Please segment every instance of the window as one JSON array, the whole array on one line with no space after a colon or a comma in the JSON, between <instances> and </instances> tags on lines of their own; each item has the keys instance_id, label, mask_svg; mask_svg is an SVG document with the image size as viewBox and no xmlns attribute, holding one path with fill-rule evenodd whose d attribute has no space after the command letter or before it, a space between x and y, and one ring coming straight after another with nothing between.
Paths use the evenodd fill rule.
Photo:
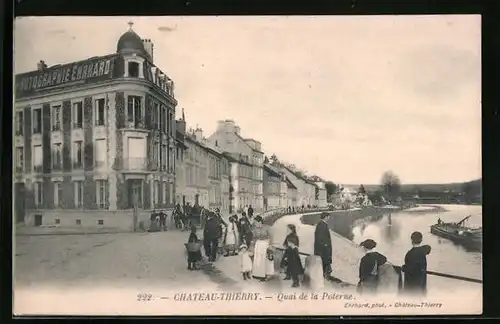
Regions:
<instances>
[{"instance_id":1,"label":"window","mask_svg":"<svg viewBox=\"0 0 500 324\"><path fill-rule=\"evenodd\" d=\"M108 189L109 191L108 185L108 181L106 180L98 180L97 183L97 190L96 199L97 207L100 209L108 209L109 204L108 201Z\"/></svg>"},{"instance_id":2,"label":"window","mask_svg":"<svg viewBox=\"0 0 500 324\"><path fill-rule=\"evenodd\" d=\"M23 171L24 163L24 148L22 147L16 147L16 151L15 160L16 171L21 172Z\"/></svg>"},{"instance_id":3,"label":"window","mask_svg":"<svg viewBox=\"0 0 500 324\"><path fill-rule=\"evenodd\" d=\"M163 182L162 185L163 188L162 195L163 196L162 199L163 204L166 204L167 200L167 182Z\"/></svg>"},{"instance_id":4,"label":"window","mask_svg":"<svg viewBox=\"0 0 500 324\"><path fill-rule=\"evenodd\" d=\"M156 148L157 164L158 167L161 168L161 146L157 142Z\"/></svg>"},{"instance_id":5,"label":"window","mask_svg":"<svg viewBox=\"0 0 500 324\"><path fill-rule=\"evenodd\" d=\"M167 116L168 116L167 111L167 107L163 106L162 109L162 125L163 123L162 129L164 133L168 134L169 126L168 127Z\"/></svg>"},{"instance_id":6,"label":"window","mask_svg":"<svg viewBox=\"0 0 500 324\"><path fill-rule=\"evenodd\" d=\"M33 149L33 163L34 171L39 172L43 171L42 170L43 156L42 146L40 145L35 145Z\"/></svg>"},{"instance_id":7,"label":"window","mask_svg":"<svg viewBox=\"0 0 500 324\"><path fill-rule=\"evenodd\" d=\"M81 129L83 125L83 103L81 102L77 102L73 103L73 128L76 129Z\"/></svg>"},{"instance_id":8,"label":"window","mask_svg":"<svg viewBox=\"0 0 500 324\"><path fill-rule=\"evenodd\" d=\"M17 111L16 114L16 119L15 117L16 122L15 131L15 135L23 135L23 128L24 124L23 115L23 111Z\"/></svg>"},{"instance_id":9,"label":"window","mask_svg":"<svg viewBox=\"0 0 500 324\"><path fill-rule=\"evenodd\" d=\"M161 110L160 109L160 105L157 103L155 103L153 109L153 124L155 129L160 129L160 114Z\"/></svg>"},{"instance_id":10,"label":"window","mask_svg":"<svg viewBox=\"0 0 500 324\"><path fill-rule=\"evenodd\" d=\"M159 151L159 144L158 142L154 142L153 153L153 158L154 164L156 167L159 163L158 162L160 159L160 157L158 153Z\"/></svg>"},{"instance_id":11,"label":"window","mask_svg":"<svg viewBox=\"0 0 500 324\"><path fill-rule=\"evenodd\" d=\"M40 134L42 130L42 112L41 108L39 108L33 110L33 134Z\"/></svg>"},{"instance_id":12,"label":"window","mask_svg":"<svg viewBox=\"0 0 500 324\"><path fill-rule=\"evenodd\" d=\"M59 105L52 107L52 113L51 118L52 122L51 123L52 127L52 131L60 131L62 122L61 121L62 116L61 111L61 106Z\"/></svg>"},{"instance_id":13,"label":"window","mask_svg":"<svg viewBox=\"0 0 500 324\"><path fill-rule=\"evenodd\" d=\"M156 205L160 203L160 181L155 181L154 186L154 207L156 207Z\"/></svg>"},{"instance_id":14,"label":"window","mask_svg":"<svg viewBox=\"0 0 500 324\"><path fill-rule=\"evenodd\" d=\"M81 141L75 141L73 144L73 167L76 168L83 168L83 142Z\"/></svg>"},{"instance_id":15,"label":"window","mask_svg":"<svg viewBox=\"0 0 500 324\"><path fill-rule=\"evenodd\" d=\"M95 125L98 126L104 126L105 124L105 98L95 99Z\"/></svg>"},{"instance_id":16,"label":"window","mask_svg":"<svg viewBox=\"0 0 500 324\"><path fill-rule=\"evenodd\" d=\"M173 183L169 183L169 203L172 204L173 202Z\"/></svg>"},{"instance_id":17,"label":"window","mask_svg":"<svg viewBox=\"0 0 500 324\"><path fill-rule=\"evenodd\" d=\"M138 96L128 96L128 102L127 119L130 125L130 123L132 123L134 127L143 127L142 118L142 110L141 103L142 97Z\"/></svg>"},{"instance_id":18,"label":"window","mask_svg":"<svg viewBox=\"0 0 500 324\"><path fill-rule=\"evenodd\" d=\"M57 208L61 206L60 201L60 200L63 195L63 190L62 183L60 182L54 182L54 208Z\"/></svg>"},{"instance_id":19,"label":"window","mask_svg":"<svg viewBox=\"0 0 500 324\"><path fill-rule=\"evenodd\" d=\"M57 144L53 144L52 157L52 168L55 170L61 170L62 168L62 147L61 143L55 143Z\"/></svg>"},{"instance_id":20,"label":"window","mask_svg":"<svg viewBox=\"0 0 500 324\"><path fill-rule=\"evenodd\" d=\"M129 62L128 64L128 68L129 76L132 77L139 77L139 63L135 62Z\"/></svg>"},{"instance_id":21,"label":"window","mask_svg":"<svg viewBox=\"0 0 500 324\"><path fill-rule=\"evenodd\" d=\"M166 162L167 154L167 147L166 145L162 145L161 150L161 168L162 170L166 170L167 168L167 160Z\"/></svg>"},{"instance_id":22,"label":"window","mask_svg":"<svg viewBox=\"0 0 500 324\"><path fill-rule=\"evenodd\" d=\"M106 166L106 154L107 156L106 140L104 139L99 139L101 140L96 140L95 151L95 164L96 168L105 168Z\"/></svg>"},{"instance_id":23,"label":"window","mask_svg":"<svg viewBox=\"0 0 500 324\"><path fill-rule=\"evenodd\" d=\"M43 203L43 190L42 183L40 182L35 182L34 185L34 202L36 207L42 207Z\"/></svg>"},{"instance_id":24,"label":"window","mask_svg":"<svg viewBox=\"0 0 500 324\"><path fill-rule=\"evenodd\" d=\"M82 208L83 206L83 181L75 181L74 184L75 192L74 190L75 195L74 200L75 198L75 208Z\"/></svg>"}]
</instances>

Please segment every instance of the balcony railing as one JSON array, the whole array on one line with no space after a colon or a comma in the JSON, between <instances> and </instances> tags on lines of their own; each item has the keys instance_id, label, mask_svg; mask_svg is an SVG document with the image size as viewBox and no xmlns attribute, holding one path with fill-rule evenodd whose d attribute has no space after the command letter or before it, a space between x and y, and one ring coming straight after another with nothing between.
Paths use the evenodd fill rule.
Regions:
<instances>
[{"instance_id":1,"label":"balcony railing","mask_svg":"<svg viewBox=\"0 0 500 324\"><path fill-rule=\"evenodd\" d=\"M20 173L24 171L24 166L22 165L16 165L15 170L16 173Z\"/></svg>"},{"instance_id":2,"label":"balcony railing","mask_svg":"<svg viewBox=\"0 0 500 324\"><path fill-rule=\"evenodd\" d=\"M52 170L62 170L62 162L60 161L55 161L52 166Z\"/></svg>"},{"instance_id":3,"label":"balcony railing","mask_svg":"<svg viewBox=\"0 0 500 324\"><path fill-rule=\"evenodd\" d=\"M106 167L106 161L95 161L94 163L94 167L97 169L101 169Z\"/></svg>"},{"instance_id":4,"label":"balcony railing","mask_svg":"<svg viewBox=\"0 0 500 324\"><path fill-rule=\"evenodd\" d=\"M33 170L35 171L33 172L40 173L41 173L43 168L42 165L34 165Z\"/></svg>"},{"instance_id":5,"label":"balcony railing","mask_svg":"<svg viewBox=\"0 0 500 324\"><path fill-rule=\"evenodd\" d=\"M73 164L73 169L83 169L83 161L74 161Z\"/></svg>"},{"instance_id":6,"label":"balcony railing","mask_svg":"<svg viewBox=\"0 0 500 324\"><path fill-rule=\"evenodd\" d=\"M149 161L148 163L148 158L133 158L127 157L129 158L124 158L120 159L118 164L119 168L120 168L124 170L147 170L150 165Z\"/></svg>"}]
</instances>

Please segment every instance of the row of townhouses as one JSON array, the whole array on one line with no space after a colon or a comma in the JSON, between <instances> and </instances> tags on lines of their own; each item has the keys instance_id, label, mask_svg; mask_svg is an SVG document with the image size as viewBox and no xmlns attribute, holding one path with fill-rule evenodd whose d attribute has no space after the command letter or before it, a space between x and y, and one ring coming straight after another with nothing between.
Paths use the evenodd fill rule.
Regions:
<instances>
[{"instance_id":1,"label":"row of townhouses","mask_svg":"<svg viewBox=\"0 0 500 324\"><path fill-rule=\"evenodd\" d=\"M37 70L15 75L14 165L14 200L16 220L31 225L130 227L133 215L146 221L153 210L170 210L177 204L196 204L209 208L219 207L224 213L234 213L250 205L258 212L279 207L310 205L326 206L326 191L323 182L315 183L287 168L265 163L260 141L242 137L240 129L233 120L219 121L217 130L206 139L200 129L188 132L183 111L180 120L175 120L177 103L174 94L174 82L153 62L153 43L148 39L141 39L131 28L118 39L116 53L67 64L48 67L43 60L39 62Z\"/></svg>"}]
</instances>

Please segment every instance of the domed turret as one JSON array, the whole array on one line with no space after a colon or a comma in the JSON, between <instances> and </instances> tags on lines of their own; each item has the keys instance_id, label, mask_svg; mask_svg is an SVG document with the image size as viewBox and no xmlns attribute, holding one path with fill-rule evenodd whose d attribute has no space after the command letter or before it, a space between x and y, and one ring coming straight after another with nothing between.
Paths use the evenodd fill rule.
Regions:
<instances>
[{"instance_id":1,"label":"domed turret","mask_svg":"<svg viewBox=\"0 0 500 324\"><path fill-rule=\"evenodd\" d=\"M143 41L132 29L133 22L129 22L130 29L121 36L118 41L117 46L117 53L139 53L144 55L149 56L144 47Z\"/></svg>"}]
</instances>

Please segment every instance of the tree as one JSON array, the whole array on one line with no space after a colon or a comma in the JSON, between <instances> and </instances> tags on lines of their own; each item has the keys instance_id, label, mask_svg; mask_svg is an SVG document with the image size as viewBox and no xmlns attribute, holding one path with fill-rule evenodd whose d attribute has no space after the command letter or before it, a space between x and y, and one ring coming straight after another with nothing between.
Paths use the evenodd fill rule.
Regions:
<instances>
[{"instance_id":1,"label":"tree","mask_svg":"<svg viewBox=\"0 0 500 324\"><path fill-rule=\"evenodd\" d=\"M399 195L401 187L401 183L399 177L392 171L387 171L382 175L381 184L382 188L384 192L388 197L392 199Z\"/></svg>"},{"instance_id":2,"label":"tree","mask_svg":"<svg viewBox=\"0 0 500 324\"><path fill-rule=\"evenodd\" d=\"M327 193L327 197L329 197L335 193L336 193L337 189L337 185L331 181L327 181L325 184L325 186Z\"/></svg>"},{"instance_id":3,"label":"tree","mask_svg":"<svg viewBox=\"0 0 500 324\"><path fill-rule=\"evenodd\" d=\"M366 191L363 185L361 184L358 190L359 195L360 194L364 194L363 195L367 192Z\"/></svg>"}]
</instances>

